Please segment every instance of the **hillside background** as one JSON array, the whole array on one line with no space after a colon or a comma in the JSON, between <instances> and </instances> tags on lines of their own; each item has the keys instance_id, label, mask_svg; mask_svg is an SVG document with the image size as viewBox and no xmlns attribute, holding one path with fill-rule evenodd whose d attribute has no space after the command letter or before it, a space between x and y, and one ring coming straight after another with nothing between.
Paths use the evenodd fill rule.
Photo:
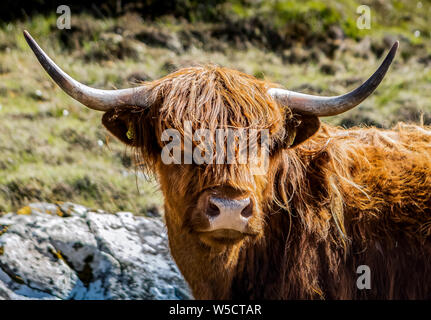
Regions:
<instances>
[{"instance_id":1,"label":"hillside background","mask_svg":"<svg viewBox=\"0 0 431 320\"><path fill-rule=\"evenodd\" d=\"M127 149L109 135L101 124L101 114L87 109L67 96L50 80L29 49L22 35L26 28L54 60L76 79L96 88L122 88L161 77L179 68L198 64L213 63L233 68L281 84L290 89L312 94L335 95L343 93L359 85L375 70L394 41L400 40L400 50L387 76L377 91L358 108L341 116L322 119L329 123L346 127L370 125L389 128L399 121L431 124L431 56L430 33L431 1L394 0L390 1L300 1L214 0L205 2L193 0L169 1L75 1L71 8L71 29L59 30L56 25L58 1L39 1L3 0L0 6L0 213L19 210L25 214L27 203L35 201L61 202L70 201L113 212L126 210L145 215L160 215L162 199L156 181L136 171ZM357 27L359 5L368 5L371 10L371 29L361 29Z\"/></svg>"}]
</instances>

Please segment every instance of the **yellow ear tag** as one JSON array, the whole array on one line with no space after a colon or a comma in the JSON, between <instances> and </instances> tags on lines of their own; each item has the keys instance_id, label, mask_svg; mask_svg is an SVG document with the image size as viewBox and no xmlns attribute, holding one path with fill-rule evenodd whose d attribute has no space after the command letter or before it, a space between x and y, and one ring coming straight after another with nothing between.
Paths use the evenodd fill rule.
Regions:
<instances>
[{"instance_id":1,"label":"yellow ear tag","mask_svg":"<svg viewBox=\"0 0 431 320\"><path fill-rule=\"evenodd\" d=\"M129 127L127 132L126 135L129 140L133 140L134 138L134 131L131 124L129 124Z\"/></svg>"},{"instance_id":2,"label":"yellow ear tag","mask_svg":"<svg viewBox=\"0 0 431 320\"><path fill-rule=\"evenodd\" d=\"M294 130L288 130L288 136L286 140L287 140L286 146L287 145L289 148L294 143L296 136L296 130L292 129Z\"/></svg>"}]
</instances>

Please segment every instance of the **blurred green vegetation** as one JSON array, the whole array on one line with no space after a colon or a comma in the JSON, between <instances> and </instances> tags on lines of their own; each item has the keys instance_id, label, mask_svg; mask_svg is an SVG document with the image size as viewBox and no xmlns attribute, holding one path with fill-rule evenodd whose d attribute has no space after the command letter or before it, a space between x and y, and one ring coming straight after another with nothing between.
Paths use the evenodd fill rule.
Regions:
<instances>
[{"instance_id":1,"label":"blurred green vegetation","mask_svg":"<svg viewBox=\"0 0 431 320\"><path fill-rule=\"evenodd\" d=\"M140 82L159 78L178 68L198 64L212 63L227 66L282 85L290 89L313 94L334 95L343 93L360 84L376 69L382 58L395 40L400 40L400 52L382 84L360 107L341 116L322 119L332 124L345 126L372 125L387 128L399 121L431 123L431 67L430 25L431 1L380 1L284 1L260 1L244 0L203 2L192 0L170 2L144 1L117 1L107 1L97 10L91 5L75 11L72 5L72 30L58 30L56 26L56 7L49 1L39 8L43 14L32 14L31 6L25 15L15 14L20 19L0 21L0 191L0 212L15 210L31 201L70 201L109 211L129 210L139 214L154 214L161 211L162 199L156 182L136 171L128 150L109 135L100 122L101 114L87 109L67 96L51 81L33 56L22 35L22 30L27 29L54 60L76 79L98 88L124 88ZM358 5L369 5L371 9L371 29L357 29Z\"/></svg>"}]
</instances>

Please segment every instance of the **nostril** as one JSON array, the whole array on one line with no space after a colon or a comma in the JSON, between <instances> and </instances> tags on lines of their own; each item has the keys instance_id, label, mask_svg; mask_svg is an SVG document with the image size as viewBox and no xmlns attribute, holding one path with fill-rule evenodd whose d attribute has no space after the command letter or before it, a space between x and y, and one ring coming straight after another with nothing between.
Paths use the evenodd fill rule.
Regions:
<instances>
[{"instance_id":1,"label":"nostril","mask_svg":"<svg viewBox=\"0 0 431 320\"><path fill-rule=\"evenodd\" d=\"M241 212L241 215L246 218L249 218L251 215L252 217L253 209L251 201Z\"/></svg>"},{"instance_id":2,"label":"nostril","mask_svg":"<svg viewBox=\"0 0 431 320\"><path fill-rule=\"evenodd\" d=\"M210 202L207 208L207 210L206 214L211 217L214 217L219 215L220 213L220 211L218 207L214 204Z\"/></svg>"}]
</instances>

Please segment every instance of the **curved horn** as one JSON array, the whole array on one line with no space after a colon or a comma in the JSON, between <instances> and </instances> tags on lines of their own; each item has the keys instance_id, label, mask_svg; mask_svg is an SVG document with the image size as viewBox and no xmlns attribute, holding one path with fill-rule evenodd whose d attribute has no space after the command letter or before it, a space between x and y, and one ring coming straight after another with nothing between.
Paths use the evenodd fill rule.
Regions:
<instances>
[{"instance_id":1,"label":"curved horn","mask_svg":"<svg viewBox=\"0 0 431 320\"><path fill-rule=\"evenodd\" d=\"M275 88L268 89L269 94L282 105L287 106L291 109L303 114L313 115L321 117L326 116L331 116L343 113L355 107L369 96L378 86L381 82L394 58L396 52L399 45L399 41L396 41L389 52L385 59L377 70L369 79L356 89L344 95L329 97L309 95L283 89Z\"/></svg>"},{"instance_id":2,"label":"curved horn","mask_svg":"<svg viewBox=\"0 0 431 320\"><path fill-rule=\"evenodd\" d=\"M55 82L71 97L92 109L102 111L107 111L115 107L131 105L140 106L145 106L145 94L146 88L142 86L133 88L114 90L102 90L89 87L73 79L55 64L39 46L27 31L24 31L24 37L36 56L42 66Z\"/></svg>"}]
</instances>

